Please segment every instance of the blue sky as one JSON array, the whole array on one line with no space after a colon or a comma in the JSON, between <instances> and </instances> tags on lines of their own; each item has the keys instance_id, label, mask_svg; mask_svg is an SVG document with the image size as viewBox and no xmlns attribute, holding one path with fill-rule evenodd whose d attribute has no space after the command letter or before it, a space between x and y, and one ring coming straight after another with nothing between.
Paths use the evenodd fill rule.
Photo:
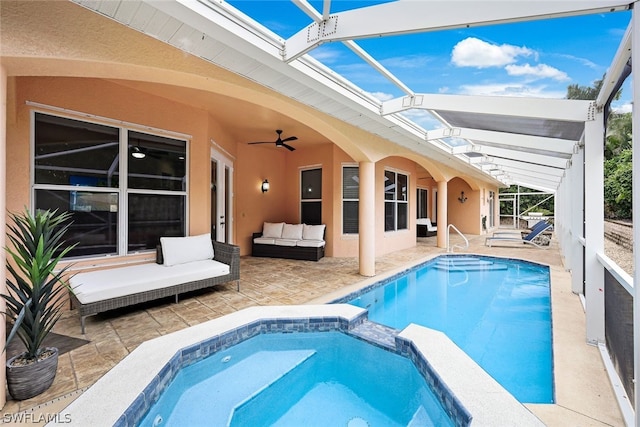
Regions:
<instances>
[{"instance_id":1,"label":"blue sky","mask_svg":"<svg viewBox=\"0 0 640 427\"><path fill-rule=\"evenodd\" d=\"M569 84L591 86L595 80L601 79L611 63L630 20L630 12L601 14L425 33L409 35L356 40L358 44L415 92L475 95L526 96L564 98ZM402 92L340 43L327 43L312 51L311 55L364 90L383 100L403 96ZM286 40L312 22L290 1L251 1L242 0L228 2ZM614 103L613 109L626 112L631 111L631 93L628 80L624 86L620 100ZM333 0L331 13L381 2ZM421 112L411 119L430 127ZM312 1L317 10L322 11L322 2Z\"/></svg>"}]
</instances>

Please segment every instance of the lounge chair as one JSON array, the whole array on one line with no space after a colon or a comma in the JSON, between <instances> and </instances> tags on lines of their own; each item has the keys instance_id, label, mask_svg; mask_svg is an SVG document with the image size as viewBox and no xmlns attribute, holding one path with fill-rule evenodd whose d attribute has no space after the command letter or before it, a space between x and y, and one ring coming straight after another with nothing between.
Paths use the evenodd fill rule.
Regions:
<instances>
[{"instance_id":1,"label":"lounge chair","mask_svg":"<svg viewBox=\"0 0 640 427\"><path fill-rule=\"evenodd\" d=\"M428 237L437 234L437 226L432 225L430 218L420 218L416 220L417 230L417 237Z\"/></svg>"},{"instance_id":2,"label":"lounge chair","mask_svg":"<svg viewBox=\"0 0 640 427\"><path fill-rule=\"evenodd\" d=\"M510 230L499 230L493 233L494 237L501 235L515 235L520 236L527 230L515 229ZM529 231L529 233L538 231L539 228L547 229L550 224L546 221L538 221Z\"/></svg>"},{"instance_id":3,"label":"lounge chair","mask_svg":"<svg viewBox=\"0 0 640 427\"><path fill-rule=\"evenodd\" d=\"M540 236L543 232L553 227L551 224L545 221L541 221L535 225L530 233L523 237L507 233L497 233L491 237L487 237L485 241L485 245L491 247L493 242L510 242L530 244L536 247L546 249L549 245L542 245L536 242L535 241L536 237Z\"/></svg>"}]
</instances>

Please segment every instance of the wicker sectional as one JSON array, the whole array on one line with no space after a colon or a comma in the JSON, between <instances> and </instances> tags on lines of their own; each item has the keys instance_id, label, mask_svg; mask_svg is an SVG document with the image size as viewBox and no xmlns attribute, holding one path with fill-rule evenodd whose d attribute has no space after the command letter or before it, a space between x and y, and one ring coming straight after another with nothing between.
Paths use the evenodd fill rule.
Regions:
<instances>
[{"instance_id":1,"label":"wicker sectional","mask_svg":"<svg viewBox=\"0 0 640 427\"><path fill-rule=\"evenodd\" d=\"M289 246L281 246L273 244L257 244L253 241L257 238L263 237L261 232L259 233L253 233L252 244L252 257L266 257L316 261L320 260L325 254L325 247L311 247Z\"/></svg>"},{"instance_id":2,"label":"wicker sectional","mask_svg":"<svg viewBox=\"0 0 640 427\"><path fill-rule=\"evenodd\" d=\"M234 245L213 241L214 255L214 260L229 265L229 273L224 275L177 284L177 285L150 290L84 304L81 303L73 293L71 294L74 307L77 307L80 315L82 333L84 334L85 330L85 321L86 317L110 310L116 309L171 296L175 296L176 303L180 294L227 283L233 281L237 281L237 289L239 292L240 286L240 254L239 247ZM158 260L161 264L162 251L158 250ZM119 267L126 269L127 267Z\"/></svg>"}]
</instances>

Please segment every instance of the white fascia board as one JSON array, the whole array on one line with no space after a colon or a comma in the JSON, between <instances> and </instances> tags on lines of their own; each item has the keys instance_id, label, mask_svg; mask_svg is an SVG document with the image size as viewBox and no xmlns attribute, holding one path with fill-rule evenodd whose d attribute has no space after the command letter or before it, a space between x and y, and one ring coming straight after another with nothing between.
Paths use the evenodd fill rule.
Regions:
<instances>
[{"instance_id":1,"label":"white fascia board","mask_svg":"<svg viewBox=\"0 0 640 427\"><path fill-rule=\"evenodd\" d=\"M449 1L445 0L404 1L393 2L355 9L333 14L321 22L311 24L300 31L286 41L286 61L292 60L325 42L435 31L517 22L583 14L602 13L618 10L627 10L629 2L622 0L589 0L557 1L522 0L518 1L506 0L487 2L480 2L472 0Z\"/></svg>"},{"instance_id":2,"label":"white fascia board","mask_svg":"<svg viewBox=\"0 0 640 427\"><path fill-rule=\"evenodd\" d=\"M454 128L452 129L439 129L427 132L427 140L438 138L450 137L454 135L459 138L470 140L472 143L482 145L482 142L490 143L494 146L500 146L504 148L515 147L521 147L526 149L541 150L547 152L556 152L571 155L576 141L557 138L551 138L529 135L482 130L463 128Z\"/></svg>"},{"instance_id":3,"label":"white fascia board","mask_svg":"<svg viewBox=\"0 0 640 427\"><path fill-rule=\"evenodd\" d=\"M421 94L417 93L412 98L402 97L382 102L382 115L391 114L413 108L440 111L438 110L494 115L552 120L580 122L590 120L590 107L595 101L581 100L522 97L490 96L439 94Z\"/></svg>"}]
</instances>

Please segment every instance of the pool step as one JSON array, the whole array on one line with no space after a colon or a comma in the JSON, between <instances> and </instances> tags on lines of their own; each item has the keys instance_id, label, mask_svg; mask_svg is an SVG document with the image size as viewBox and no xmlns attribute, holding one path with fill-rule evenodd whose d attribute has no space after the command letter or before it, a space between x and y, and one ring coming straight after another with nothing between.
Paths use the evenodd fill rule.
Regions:
<instances>
[{"instance_id":1,"label":"pool step","mask_svg":"<svg viewBox=\"0 0 640 427\"><path fill-rule=\"evenodd\" d=\"M255 353L212 376L192 385L182 393L180 400L202 401L202 405L176 405L176 410L170 415L173 420L190 419L190 425L215 425L219 426L228 425L234 409L277 381L312 357L317 351L306 350L274 351L262 351ZM189 414L182 414L179 408L190 407Z\"/></svg>"},{"instance_id":2,"label":"pool step","mask_svg":"<svg viewBox=\"0 0 640 427\"><path fill-rule=\"evenodd\" d=\"M496 263L492 261L469 257L451 257L449 258L442 258L437 260L434 266L435 269L446 271L490 271L507 270L508 268L507 264Z\"/></svg>"},{"instance_id":3,"label":"pool step","mask_svg":"<svg viewBox=\"0 0 640 427\"><path fill-rule=\"evenodd\" d=\"M420 405L418 409L414 414L410 421L407 425L407 427L421 427L434 426L433 422L427 413L424 406Z\"/></svg>"}]
</instances>

